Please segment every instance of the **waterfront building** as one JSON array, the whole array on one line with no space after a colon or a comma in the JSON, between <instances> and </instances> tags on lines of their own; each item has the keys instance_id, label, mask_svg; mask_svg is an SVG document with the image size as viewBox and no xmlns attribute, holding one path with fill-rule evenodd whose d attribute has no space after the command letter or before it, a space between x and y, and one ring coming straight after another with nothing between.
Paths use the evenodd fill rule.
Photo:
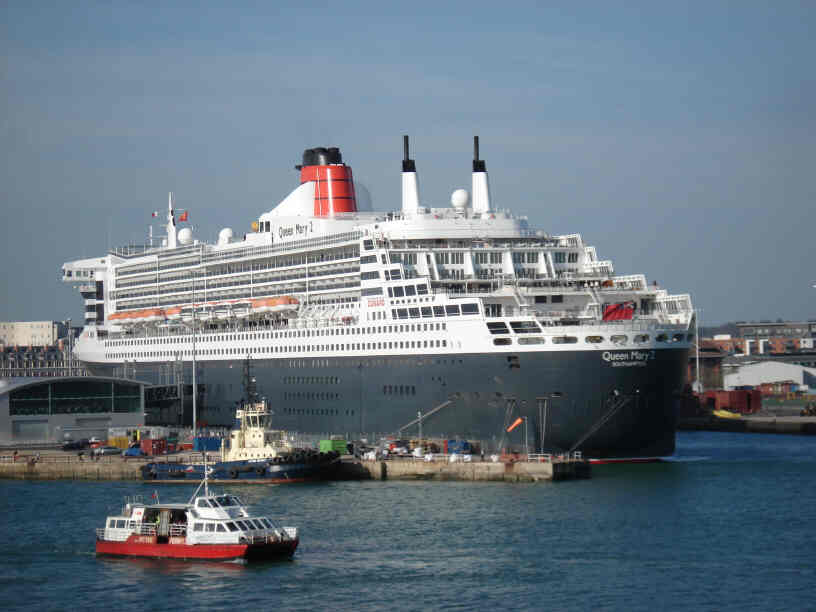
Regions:
<instances>
[{"instance_id":1,"label":"waterfront building","mask_svg":"<svg viewBox=\"0 0 816 612\"><path fill-rule=\"evenodd\" d=\"M60 443L68 439L77 439L97 436L107 439L108 429L112 427L138 427L144 425L144 382L102 376L66 377L53 378L31 377L0 379L0 444L8 446L38 443Z\"/></svg>"}]
</instances>

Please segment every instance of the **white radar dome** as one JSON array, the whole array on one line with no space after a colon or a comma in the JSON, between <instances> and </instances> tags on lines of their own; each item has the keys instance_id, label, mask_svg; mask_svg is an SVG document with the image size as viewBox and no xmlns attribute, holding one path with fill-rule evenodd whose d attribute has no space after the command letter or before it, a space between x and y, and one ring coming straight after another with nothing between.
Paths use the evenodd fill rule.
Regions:
<instances>
[{"instance_id":1,"label":"white radar dome","mask_svg":"<svg viewBox=\"0 0 816 612\"><path fill-rule=\"evenodd\" d=\"M457 189L452 193L451 197L451 201L452 207L458 211L463 211L467 206L469 199L469 194L467 190L463 189Z\"/></svg>"},{"instance_id":2,"label":"white radar dome","mask_svg":"<svg viewBox=\"0 0 816 612\"><path fill-rule=\"evenodd\" d=\"M229 242L234 236L232 228L224 228L219 232L218 239L218 244L221 245L228 244Z\"/></svg>"},{"instance_id":3,"label":"white radar dome","mask_svg":"<svg viewBox=\"0 0 816 612\"><path fill-rule=\"evenodd\" d=\"M192 229L187 227L181 229L178 233L178 242L183 245L188 245L192 243L193 238Z\"/></svg>"}]
</instances>

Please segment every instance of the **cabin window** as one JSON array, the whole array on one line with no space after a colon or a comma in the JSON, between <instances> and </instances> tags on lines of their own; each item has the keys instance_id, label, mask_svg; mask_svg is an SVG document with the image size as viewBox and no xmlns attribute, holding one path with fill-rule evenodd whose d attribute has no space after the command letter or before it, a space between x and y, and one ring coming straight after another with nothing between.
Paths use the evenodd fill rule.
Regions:
<instances>
[{"instance_id":1,"label":"cabin window","mask_svg":"<svg viewBox=\"0 0 816 612\"><path fill-rule=\"evenodd\" d=\"M241 529L241 530L246 531L250 529L250 527L243 521L239 521L241 520L237 521L236 522Z\"/></svg>"},{"instance_id":2,"label":"cabin window","mask_svg":"<svg viewBox=\"0 0 816 612\"><path fill-rule=\"evenodd\" d=\"M264 525L259 519L254 519L253 522L257 529L264 529L265 526Z\"/></svg>"},{"instance_id":3,"label":"cabin window","mask_svg":"<svg viewBox=\"0 0 816 612\"><path fill-rule=\"evenodd\" d=\"M109 519L108 526L110 528L115 528L115 519Z\"/></svg>"},{"instance_id":4,"label":"cabin window","mask_svg":"<svg viewBox=\"0 0 816 612\"><path fill-rule=\"evenodd\" d=\"M685 334L679 333L674 335L672 341L675 342L683 341Z\"/></svg>"},{"instance_id":5,"label":"cabin window","mask_svg":"<svg viewBox=\"0 0 816 612\"><path fill-rule=\"evenodd\" d=\"M409 308L409 313L411 318L419 318L420 316L420 312L419 308Z\"/></svg>"},{"instance_id":6,"label":"cabin window","mask_svg":"<svg viewBox=\"0 0 816 612\"><path fill-rule=\"evenodd\" d=\"M416 295L416 291L414 286L410 285L409 286L405 286L405 295L411 297L409 296L414 296Z\"/></svg>"},{"instance_id":7,"label":"cabin window","mask_svg":"<svg viewBox=\"0 0 816 612\"><path fill-rule=\"evenodd\" d=\"M610 340L615 344L621 345L626 343L628 339L626 335L615 335L611 336Z\"/></svg>"},{"instance_id":8,"label":"cabin window","mask_svg":"<svg viewBox=\"0 0 816 612\"><path fill-rule=\"evenodd\" d=\"M578 338L571 336L559 336L551 338L554 344L573 344L578 342Z\"/></svg>"},{"instance_id":9,"label":"cabin window","mask_svg":"<svg viewBox=\"0 0 816 612\"><path fill-rule=\"evenodd\" d=\"M214 532L215 530L215 524L213 523L207 523L206 526L206 532Z\"/></svg>"},{"instance_id":10,"label":"cabin window","mask_svg":"<svg viewBox=\"0 0 816 612\"><path fill-rule=\"evenodd\" d=\"M531 333L540 333L541 329L535 321L511 321L510 325L514 332L518 334Z\"/></svg>"},{"instance_id":11,"label":"cabin window","mask_svg":"<svg viewBox=\"0 0 816 612\"><path fill-rule=\"evenodd\" d=\"M647 334L639 334L634 337L635 342L640 344L645 343L649 341L649 335Z\"/></svg>"},{"instance_id":12,"label":"cabin window","mask_svg":"<svg viewBox=\"0 0 816 612\"><path fill-rule=\"evenodd\" d=\"M546 340L542 337L538 336L530 336L526 337L520 337L518 340L518 344L524 345L537 344L544 344Z\"/></svg>"},{"instance_id":13,"label":"cabin window","mask_svg":"<svg viewBox=\"0 0 816 612\"><path fill-rule=\"evenodd\" d=\"M428 290L426 285L419 285L416 287L419 295L426 295L428 294Z\"/></svg>"},{"instance_id":14,"label":"cabin window","mask_svg":"<svg viewBox=\"0 0 816 612\"><path fill-rule=\"evenodd\" d=\"M220 532L226 532L226 529L224 525L222 524L218 524L217 527L217 531Z\"/></svg>"},{"instance_id":15,"label":"cabin window","mask_svg":"<svg viewBox=\"0 0 816 612\"><path fill-rule=\"evenodd\" d=\"M434 316L437 317L444 317L445 315L444 307L442 306L433 306Z\"/></svg>"},{"instance_id":16,"label":"cabin window","mask_svg":"<svg viewBox=\"0 0 816 612\"><path fill-rule=\"evenodd\" d=\"M506 324L503 322L488 322L487 327L491 334L497 335L500 334L510 334Z\"/></svg>"},{"instance_id":17,"label":"cabin window","mask_svg":"<svg viewBox=\"0 0 816 612\"><path fill-rule=\"evenodd\" d=\"M430 318L433 316L431 307L421 307L421 316L424 318Z\"/></svg>"},{"instance_id":18,"label":"cabin window","mask_svg":"<svg viewBox=\"0 0 816 612\"><path fill-rule=\"evenodd\" d=\"M202 532L204 527L204 524L200 522L196 522L195 524L194 522L194 529L193 527L194 532Z\"/></svg>"},{"instance_id":19,"label":"cabin window","mask_svg":"<svg viewBox=\"0 0 816 612\"><path fill-rule=\"evenodd\" d=\"M511 338L494 338L493 341L494 345L510 345L512 342Z\"/></svg>"},{"instance_id":20,"label":"cabin window","mask_svg":"<svg viewBox=\"0 0 816 612\"><path fill-rule=\"evenodd\" d=\"M665 334L661 334L657 336L656 339L659 342L666 342L668 338L669 337Z\"/></svg>"},{"instance_id":21,"label":"cabin window","mask_svg":"<svg viewBox=\"0 0 816 612\"><path fill-rule=\"evenodd\" d=\"M393 297L398 298L404 297L404 291L403 287L399 286L395 286L397 287L393 287Z\"/></svg>"},{"instance_id":22,"label":"cabin window","mask_svg":"<svg viewBox=\"0 0 816 612\"><path fill-rule=\"evenodd\" d=\"M553 295L551 298L551 302L554 303L563 303L563 295Z\"/></svg>"},{"instance_id":23,"label":"cabin window","mask_svg":"<svg viewBox=\"0 0 816 612\"><path fill-rule=\"evenodd\" d=\"M457 316L460 314L459 309L459 305L447 305L445 308L447 316Z\"/></svg>"},{"instance_id":24,"label":"cabin window","mask_svg":"<svg viewBox=\"0 0 816 612\"><path fill-rule=\"evenodd\" d=\"M228 522L227 525L227 529L228 527L229 531L234 532L239 530L235 523L231 522Z\"/></svg>"},{"instance_id":25,"label":"cabin window","mask_svg":"<svg viewBox=\"0 0 816 612\"><path fill-rule=\"evenodd\" d=\"M478 305L474 303L467 303L461 305L462 315L473 314L478 314L479 310L478 309Z\"/></svg>"},{"instance_id":26,"label":"cabin window","mask_svg":"<svg viewBox=\"0 0 816 612\"><path fill-rule=\"evenodd\" d=\"M600 343L604 340L602 336L589 336L585 338L585 342L595 344Z\"/></svg>"},{"instance_id":27,"label":"cabin window","mask_svg":"<svg viewBox=\"0 0 816 612\"><path fill-rule=\"evenodd\" d=\"M260 520L263 522L266 527L271 529L274 528L271 522L266 518L261 518Z\"/></svg>"},{"instance_id":28,"label":"cabin window","mask_svg":"<svg viewBox=\"0 0 816 612\"><path fill-rule=\"evenodd\" d=\"M126 527L126 520L122 519L118 519L117 521L116 519L116 528L121 529L127 528Z\"/></svg>"}]
</instances>

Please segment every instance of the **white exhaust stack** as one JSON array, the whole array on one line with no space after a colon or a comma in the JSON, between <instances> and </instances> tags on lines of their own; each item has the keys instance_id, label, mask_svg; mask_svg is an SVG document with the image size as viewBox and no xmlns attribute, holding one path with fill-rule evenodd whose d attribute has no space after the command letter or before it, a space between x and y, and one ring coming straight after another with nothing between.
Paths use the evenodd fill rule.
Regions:
<instances>
[{"instance_id":1,"label":"white exhaust stack","mask_svg":"<svg viewBox=\"0 0 816 612\"><path fill-rule=\"evenodd\" d=\"M167 233L167 248L177 248L177 237L172 198L172 192L169 192L168 199L168 214L167 218L168 222L166 227Z\"/></svg>"},{"instance_id":2,"label":"white exhaust stack","mask_svg":"<svg viewBox=\"0 0 816 612\"><path fill-rule=\"evenodd\" d=\"M409 139L408 135L404 135L404 159L402 163L402 211L405 216L414 216L418 211L419 206L418 189L418 181L416 172L415 161L409 158Z\"/></svg>"},{"instance_id":3,"label":"white exhaust stack","mask_svg":"<svg viewBox=\"0 0 816 612\"><path fill-rule=\"evenodd\" d=\"M474 216L490 212L490 198L488 178L485 161L479 159L479 137L474 135L474 153L472 183L472 207Z\"/></svg>"}]
</instances>

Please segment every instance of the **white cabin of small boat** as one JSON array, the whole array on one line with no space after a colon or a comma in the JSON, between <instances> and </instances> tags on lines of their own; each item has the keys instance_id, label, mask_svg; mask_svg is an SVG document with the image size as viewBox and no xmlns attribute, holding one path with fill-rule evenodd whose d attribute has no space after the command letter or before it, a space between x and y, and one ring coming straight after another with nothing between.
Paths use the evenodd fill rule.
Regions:
<instances>
[{"instance_id":1,"label":"white cabin of small boat","mask_svg":"<svg viewBox=\"0 0 816 612\"><path fill-rule=\"evenodd\" d=\"M160 543L195 545L218 544L246 544L294 540L298 538L297 527L278 527L266 516L251 516L239 498L233 495L207 495L197 497L190 503L152 504L147 505L139 501L128 501L119 516L107 516L105 527L97 530L97 538L107 541L125 542L133 535L142 536Z\"/></svg>"}]
</instances>

